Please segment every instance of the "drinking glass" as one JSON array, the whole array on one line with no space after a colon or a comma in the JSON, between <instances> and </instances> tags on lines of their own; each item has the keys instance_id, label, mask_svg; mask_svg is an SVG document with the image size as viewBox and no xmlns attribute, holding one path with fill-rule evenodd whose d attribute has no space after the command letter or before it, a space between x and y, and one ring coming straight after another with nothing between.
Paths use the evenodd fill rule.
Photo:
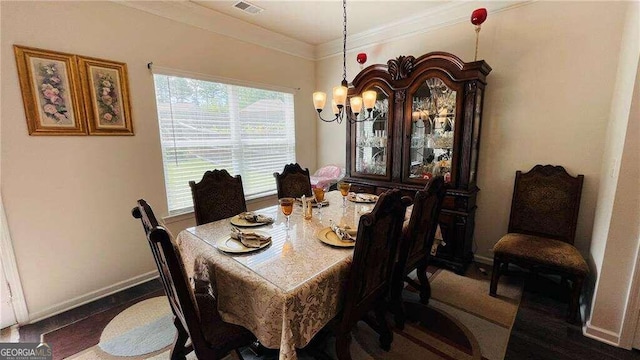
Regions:
<instances>
[{"instance_id":1,"label":"drinking glass","mask_svg":"<svg viewBox=\"0 0 640 360\"><path fill-rule=\"evenodd\" d=\"M318 186L313 188L313 191L314 195L318 208L318 216L320 219L322 215L321 210L324 199L326 189L324 187Z\"/></svg>"},{"instance_id":2,"label":"drinking glass","mask_svg":"<svg viewBox=\"0 0 640 360\"><path fill-rule=\"evenodd\" d=\"M350 188L351 184L343 181L342 181L337 184L337 187L343 197L343 208L346 208L346 198L349 193Z\"/></svg>"},{"instance_id":3,"label":"drinking glass","mask_svg":"<svg viewBox=\"0 0 640 360\"><path fill-rule=\"evenodd\" d=\"M282 213L286 216L287 221L286 222L286 229L288 230L290 227L290 216L293 211L293 207L295 200L294 198L282 198L278 200L280 201L279 202Z\"/></svg>"}]
</instances>

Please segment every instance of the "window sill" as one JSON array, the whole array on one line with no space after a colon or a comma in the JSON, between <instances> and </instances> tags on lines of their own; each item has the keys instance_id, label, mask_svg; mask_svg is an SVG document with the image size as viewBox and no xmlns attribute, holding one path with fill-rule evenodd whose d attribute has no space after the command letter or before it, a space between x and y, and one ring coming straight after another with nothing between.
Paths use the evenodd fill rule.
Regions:
<instances>
[{"instance_id":1,"label":"window sill","mask_svg":"<svg viewBox=\"0 0 640 360\"><path fill-rule=\"evenodd\" d=\"M193 209L189 211L167 216L162 219L165 224L171 224L183 221L190 220L194 219L194 214ZM250 205L260 202L269 200L272 198L276 198L277 193L274 189L274 191L249 197L246 198L247 207L250 208Z\"/></svg>"}]
</instances>

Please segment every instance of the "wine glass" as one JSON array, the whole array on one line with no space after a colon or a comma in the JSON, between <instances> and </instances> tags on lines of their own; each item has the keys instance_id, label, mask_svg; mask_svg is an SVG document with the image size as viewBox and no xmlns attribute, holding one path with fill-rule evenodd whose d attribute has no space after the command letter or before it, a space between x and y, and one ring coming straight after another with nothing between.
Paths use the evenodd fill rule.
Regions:
<instances>
[{"instance_id":1,"label":"wine glass","mask_svg":"<svg viewBox=\"0 0 640 360\"><path fill-rule=\"evenodd\" d=\"M349 193L350 188L351 184L343 181L342 181L337 184L337 187L343 197L343 208L346 208L346 198Z\"/></svg>"},{"instance_id":2,"label":"wine glass","mask_svg":"<svg viewBox=\"0 0 640 360\"><path fill-rule=\"evenodd\" d=\"M322 215L321 210L323 204L326 189L322 186L317 186L313 188L313 191L314 195L318 208L318 218L319 216L320 220Z\"/></svg>"},{"instance_id":3,"label":"wine glass","mask_svg":"<svg viewBox=\"0 0 640 360\"><path fill-rule=\"evenodd\" d=\"M278 200L280 201L279 202L282 213L286 216L287 221L286 222L286 229L288 230L290 226L290 216L293 211L293 207L295 200L294 198L282 198Z\"/></svg>"}]
</instances>

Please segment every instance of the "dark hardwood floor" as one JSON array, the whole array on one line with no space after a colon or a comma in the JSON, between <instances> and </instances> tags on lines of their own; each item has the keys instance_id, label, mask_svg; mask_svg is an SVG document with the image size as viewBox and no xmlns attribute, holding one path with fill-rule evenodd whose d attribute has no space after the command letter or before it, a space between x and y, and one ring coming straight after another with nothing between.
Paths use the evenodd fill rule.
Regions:
<instances>
[{"instance_id":1,"label":"dark hardwood floor","mask_svg":"<svg viewBox=\"0 0 640 360\"><path fill-rule=\"evenodd\" d=\"M614 347L583 336L581 326L565 323L566 299L568 295L556 282L542 277L529 276L526 280L522 299L507 348L505 360L520 360L525 359L548 360L624 360L633 359L640 360L640 351L630 351ZM162 286L158 280L153 280L33 324L20 327L20 342L38 342L42 334L82 320L93 314L104 313L106 319L118 313L117 308L123 308L142 299L162 294ZM96 324L98 335L104 324ZM89 323L84 325L85 331L91 331ZM481 266L486 269L486 265Z\"/></svg>"},{"instance_id":2,"label":"dark hardwood floor","mask_svg":"<svg viewBox=\"0 0 640 360\"><path fill-rule=\"evenodd\" d=\"M527 276L521 302L507 348L505 360L520 360L524 359L547 360L615 360L640 359L640 352L636 350L631 351L611 346L584 336L580 325L571 325L565 321L569 295L567 290L554 281L540 276Z\"/></svg>"}]
</instances>

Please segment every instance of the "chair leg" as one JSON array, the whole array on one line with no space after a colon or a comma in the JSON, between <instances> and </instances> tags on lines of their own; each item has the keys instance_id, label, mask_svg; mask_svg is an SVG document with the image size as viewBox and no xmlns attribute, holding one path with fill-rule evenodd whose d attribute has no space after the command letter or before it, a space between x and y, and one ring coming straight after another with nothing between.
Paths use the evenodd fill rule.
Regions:
<instances>
[{"instance_id":1,"label":"chair leg","mask_svg":"<svg viewBox=\"0 0 640 360\"><path fill-rule=\"evenodd\" d=\"M384 351L389 351L393 338L393 334L386 320L385 313L386 315L386 303L382 300L377 306L375 310L376 322L378 323L380 336L379 335L380 346Z\"/></svg>"},{"instance_id":2,"label":"chair leg","mask_svg":"<svg viewBox=\"0 0 640 360\"><path fill-rule=\"evenodd\" d=\"M427 275L426 274L427 266L426 261L425 263L419 264L417 268L417 275L420 282L420 301L422 304L427 305L429 301L431 294L431 290Z\"/></svg>"},{"instance_id":3,"label":"chair leg","mask_svg":"<svg viewBox=\"0 0 640 360\"><path fill-rule=\"evenodd\" d=\"M500 259L496 257L494 257L493 267L490 288L490 295L495 297L497 292L497 287L500 276L501 267L501 263L502 263Z\"/></svg>"},{"instance_id":4,"label":"chair leg","mask_svg":"<svg viewBox=\"0 0 640 360\"><path fill-rule=\"evenodd\" d=\"M578 321L579 315L579 299L582 291L583 281L584 283L584 278L580 276L576 276L573 280L573 283L571 291L571 296L567 316L567 321L572 324Z\"/></svg>"},{"instance_id":5,"label":"chair leg","mask_svg":"<svg viewBox=\"0 0 640 360\"><path fill-rule=\"evenodd\" d=\"M394 274L391 282L390 301L389 300L390 309L394 317L395 326L400 329L403 329L406 317L404 306L402 298L402 293L404 286L404 279L402 273Z\"/></svg>"},{"instance_id":6,"label":"chair leg","mask_svg":"<svg viewBox=\"0 0 640 360\"><path fill-rule=\"evenodd\" d=\"M401 297L395 297L392 301L392 303L394 318L395 327L403 331L406 320L406 313L404 307L404 303Z\"/></svg>"},{"instance_id":7,"label":"chair leg","mask_svg":"<svg viewBox=\"0 0 640 360\"><path fill-rule=\"evenodd\" d=\"M181 322L178 318L174 316L174 325L177 330L177 335L175 340L174 345L171 351L170 358L172 360L186 360L186 351L185 344L189 337Z\"/></svg>"},{"instance_id":8,"label":"chair leg","mask_svg":"<svg viewBox=\"0 0 640 360\"><path fill-rule=\"evenodd\" d=\"M351 360L350 350L351 338L351 333L349 332L344 333L338 332L336 334L336 352L338 360Z\"/></svg>"}]
</instances>

